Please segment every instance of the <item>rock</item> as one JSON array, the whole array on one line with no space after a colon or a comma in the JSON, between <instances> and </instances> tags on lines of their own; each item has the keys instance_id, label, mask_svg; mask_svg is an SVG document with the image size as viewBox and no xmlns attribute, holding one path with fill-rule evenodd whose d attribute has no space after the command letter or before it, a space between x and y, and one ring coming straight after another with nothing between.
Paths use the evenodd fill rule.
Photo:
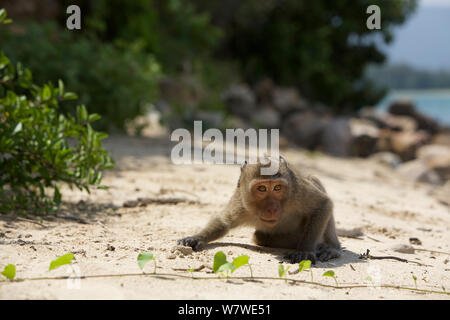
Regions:
<instances>
[{"instance_id":1,"label":"rock","mask_svg":"<svg viewBox=\"0 0 450 320\"><path fill-rule=\"evenodd\" d=\"M443 181L450 180L450 146L434 144L423 146L416 151L417 158L421 159L429 168L434 169Z\"/></svg>"},{"instance_id":2,"label":"rock","mask_svg":"<svg viewBox=\"0 0 450 320\"><path fill-rule=\"evenodd\" d=\"M421 240L415 237L411 237L410 239L409 237L409 242L412 244L418 245L422 245L422 242L420 241Z\"/></svg>"},{"instance_id":3,"label":"rock","mask_svg":"<svg viewBox=\"0 0 450 320\"><path fill-rule=\"evenodd\" d=\"M308 110L303 112L297 112L291 115L284 120L281 127L281 131L285 137L299 146L310 149L314 149L319 146L323 131L330 119L323 117L312 111Z\"/></svg>"},{"instance_id":4,"label":"rock","mask_svg":"<svg viewBox=\"0 0 450 320\"><path fill-rule=\"evenodd\" d=\"M299 111L307 109L307 102L301 98L297 89L293 88L285 88L281 87L275 89L273 93L273 103L276 109L280 112L284 114L290 111Z\"/></svg>"},{"instance_id":5,"label":"rock","mask_svg":"<svg viewBox=\"0 0 450 320\"><path fill-rule=\"evenodd\" d=\"M353 138L350 125L349 118L339 117L330 121L325 127L321 136L321 148L323 152L333 156L340 157L345 157L350 156L352 146Z\"/></svg>"},{"instance_id":6,"label":"rock","mask_svg":"<svg viewBox=\"0 0 450 320\"><path fill-rule=\"evenodd\" d=\"M417 130L417 122L414 118L407 116L399 116L387 114L383 119L388 128L389 128L394 131L405 131L412 132Z\"/></svg>"},{"instance_id":7,"label":"rock","mask_svg":"<svg viewBox=\"0 0 450 320\"><path fill-rule=\"evenodd\" d=\"M139 202L135 200L128 200L123 203L123 207L127 208L131 208L136 207L138 206Z\"/></svg>"},{"instance_id":8,"label":"rock","mask_svg":"<svg viewBox=\"0 0 450 320\"><path fill-rule=\"evenodd\" d=\"M375 152L375 148L378 140L379 130L376 125L369 121L364 119L360 119L343 117L337 117L329 122L326 126L321 136L321 147L324 153L339 157L358 156L365 157Z\"/></svg>"},{"instance_id":9,"label":"rock","mask_svg":"<svg viewBox=\"0 0 450 320\"><path fill-rule=\"evenodd\" d=\"M434 136L432 140L432 144L436 144L450 146L450 130L446 130L448 131L444 131L440 132Z\"/></svg>"},{"instance_id":10,"label":"rock","mask_svg":"<svg viewBox=\"0 0 450 320\"><path fill-rule=\"evenodd\" d=\"M430 118L416 111L414 104L410 101L397 101L391 104L388 109L389 113L394 114L392 115L408 116L416 120L418 129L427 131L429 133L433 134L437 133L440 129L440 127L437 122Z\"/></svg>"},{"instance_id":11,"label":"rock","mask_svg":"<svg viewBox=\"0 0 450 320\"><path fill-rule=\"evenodd\" d=\"M273 104L274 100L274 95L275 85L271 79L267 78L265 78L257 83L255 86L254 92L255 92L257 98L257 102L262 105L268 105Z\"/></svg>"},{"instance_id":12,"label":"rock","mask_svg":"<svg viewBox=\"0 0 450 320\"><path fill-rule=\"evenodd\" d=\"M399 244L392 247L390 248L396 252L409 254L413 254L415 253L415 249L412 246L403 244Z\"/></svg>"},{"instance_id":13,"label":"rock","mask_svg":"<svg viewBox=\"0 0 450 320\"><path fill-rule=\"evenodd\" d=\"M169 259L176 259L176 255L172 253L173 254L170 254L166 256L168 260Z\"/></svg>"},{"instance_id":14,"label":"rock","mask_svg":"<svg viewBox=\"0 0 450 320\"><path fill-rule=\"evenodd\" d=\"M430 137L425 131L421 131L411 132L403 131L401 132L390 132L390 135L387 137L389 148L390 149L386 151L391 151L399 155L403 161L413 160L416 156L416 150L420 147L428 142Z\"/></svg>"},{"instance_id":15,"label":"rock","mask_svg":"<svg viewBox=\"0 0 450 320\"><path fill-rule=\"evenodd\" d=\"M106 250L113 251L115 251L115 247L109 244L108 243Z\"/></svg>"},{"instance_id":16,"label":"rock","mask_svg":"<svg viewBox=\"0 0 450 320\"><path fill-rule=\"evenodd\" d=\"M432 190L430 194L437 200L441 203L445 205L450 206L450 181L447 181L444 185L433 190Z\"/></svg>"},{"instance_id":17,"label":"rock","mask_svg":"<svg viewBox=\"0 0 450 320\"><path fill-rule=\"evenodd\" d=\"M401 158L397 155L391 152L379 152L370 156L370 159L379 163L387 166L392 168L396 168L400 163L401 162Z\"/></svg>"},{"instance_id":18,"label":"rock","mask_svg":"<svg viewBox=\"0 0 450 320\"><path fill-rule=\"evenodd\" d=\"M227 109L231 114L236 115L243 118L247 120L252 118L256 111L256 100L254 95L252 91L245 85L232 85L222 94L222 98L226 105Z\"/></svg>"},{"instance_id":19,"label":"rock","mask_svg":"<svg viewBox=\"0 0 450 320\"><path fill-rule=\"evenodd\" d=\"M427 183L437 185L441 184L442 180L438 174L434 170L430 168L420 159L410 161L400 164L397 168L397 172L402 176L412 181L419 182Z\"/></svg>"},{"instance_id":20,"label":"rock","mask_svg":"<svg viewBox=\"0 0 450 320\"><path fill-rule=\"evenodd\" d=\"M360 111L359 109L358 116L362 119L364 119L369 121L373 123L379 128L386 128L388 127L385 121L386 114L378 109L373 107L363 107Z\"/></svg>"},{"instance_id":21,"label":"rock","mask_svg":"<svg viewBox=\"0 0 450 320\"><path fill-rule=\"evenodd\" d=\"M191 247L183 246L176 246L171 249L171 251L172 253L177 254L179 253L180 254L184 256L185 256L189 255L193 253L193 249Z\"/></svg>"},{"instance_id":22,"label":"rock","mask_svg":"<svg viewBox=\"0 0 450 320\"><path fill-rule=\"evenodd\" d=\"M195 116L194 115L195 120L199 120L203 121L203 123L204 127L209 128L219 128L223 126L224 122L224 115L220 112L215 111L211 111L199 110L200 111L196 111Z\"/></svg>"},{"instance_id":23,"label":"rock","mask_svg":"<svg viewBox=\"0 0 450 320\"><path fill-rule=\"evenodd\" d=\"M255 127L262 128L279 128L280 124L280 116L278 112L273 109L266 107L258 110L256 114L252 117L252 123Z\"/></svg>"},{"instance_id":24,"label":"rock","mask_svg":"<svg viewBox=\"0 0 450 320\"><path fill-rule=\"evenodd\" d=\"M375 124L368 120L351 118L349 123L352 137L350 156L366 157L375 152L378 139L379 139L379 130Z\"/></svg>"}]
</instances>

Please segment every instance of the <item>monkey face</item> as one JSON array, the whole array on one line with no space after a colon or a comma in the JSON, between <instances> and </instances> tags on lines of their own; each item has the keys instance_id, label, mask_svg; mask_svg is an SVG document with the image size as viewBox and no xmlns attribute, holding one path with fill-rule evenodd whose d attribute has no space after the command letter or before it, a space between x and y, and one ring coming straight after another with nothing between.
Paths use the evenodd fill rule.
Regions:
<instances>
[{"instance_id":1,"label":"monkey face","mask_svg":"<svg viewBox=\"0 0 450 320\"><path fill-rule=\"evenodd\" d=\"M282 211L282 201L285 197L287 185L285 181L280 179L265 179L261 180L259 179L253 181L250 185L250 194L257 213L258 217L264 225L271 227L275 226L279 221Z\"/></svg>"}]
</instances>

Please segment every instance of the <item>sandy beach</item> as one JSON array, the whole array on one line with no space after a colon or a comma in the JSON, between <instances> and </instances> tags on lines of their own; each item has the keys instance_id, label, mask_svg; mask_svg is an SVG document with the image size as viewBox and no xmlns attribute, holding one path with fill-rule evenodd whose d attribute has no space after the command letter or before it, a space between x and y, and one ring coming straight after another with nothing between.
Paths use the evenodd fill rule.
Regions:
<instances>
[{"instance_id":1,"label":"sandy beach","mask_svg":"<svg viewBox=\"0 0 450 320\"><path fill-rule=\"evenodd\" d=\"M81 279L79 288L71 288L66 280L44 280L0 283L0 299L356 299L450 299L449 295L376 287L380 284L441 291L450 291L450 208L433 197L437 187L410 182L399 176L390 168L371 160L361 159L340 159L287 147L281 151L290 164L321 179L334 203L337 227L346 230L361 228L362 235L339 238L345 250L339 259L317 263L312 269L314 281L334 286L334 279L321 276L326 270L334 270L339 285L369 285L363 288L341 289L273 280L249 281L232 278L250 276L249 269L245 266L237 270L230 279L192 280L187 269L199 268L193 277L215 277L211 270L214 254L221 250L231 259L243 254L249 255L254 276L278 278L278 266L286 250L257 247L251 240L253 231L246 227L233 230L223 238L210 244L201 253L176 248L176 240L192 234L204 225L212 214L221 210L230 198L239 176L239 167L230 165L173 165L170 160L171 143L168 138L114 136L105 140L105 147L111 152L117 167L105 173L103 182L110 190L93 190L91 195L75 190L63 189L64 203L58 218L45 218L41 221L14 218L8 215L0 215L0 268L12 262L17 268L16 278L53 277L68 275L67 265L48 272L49 261L68 252L75 253L74 265L82 276L141 273L136 261L138 253L151 252L156 256L157 273L168 273L188 276L187 278L142 276L105 277ZM373 256L393 256L409 262L394 259L364 260L359 258L368 248ZM310 271L288 275L288 278L310 281ZM397 252L395 248L401 245L413 246L414 253ZM152 273L154 265L152 260L144 268L145 273ZM147 199L146 203L132 202L139 198ZM289 272L298 269L297 265L291 265Z\"/></svg>"}]
</instances>

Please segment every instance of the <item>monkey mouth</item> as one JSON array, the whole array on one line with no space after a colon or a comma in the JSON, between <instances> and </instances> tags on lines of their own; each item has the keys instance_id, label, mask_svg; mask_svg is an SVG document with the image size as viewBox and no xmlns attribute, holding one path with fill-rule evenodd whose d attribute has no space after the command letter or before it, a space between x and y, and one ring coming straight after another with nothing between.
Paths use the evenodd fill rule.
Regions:
<instances>
[{"instance_id":1,"label":"monkey mouth","mask_svg":"<svg viewBox=\"0 0 450 320\"><path fill-rule=\"evenodd\" d=\"M265 219L261 217L260 216L261 221L266 224L269 225L271 225L272 226L276 224L278 220L276 219Z\"/></svg>"}]
</instances>

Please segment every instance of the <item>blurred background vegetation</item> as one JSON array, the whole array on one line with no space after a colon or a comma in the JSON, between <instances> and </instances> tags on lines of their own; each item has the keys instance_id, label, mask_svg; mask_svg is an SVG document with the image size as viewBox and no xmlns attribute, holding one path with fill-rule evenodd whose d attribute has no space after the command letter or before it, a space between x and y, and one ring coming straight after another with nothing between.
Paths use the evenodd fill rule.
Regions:
<instances>
[{"instance_id":1,"label":"blurred background vegetation","mask_svg":"<svg viewBox=\"0 0 450 320\"><path fill-rule=\"evenodd\" d=\"M339 113L356 110L366 105L373 105L383 97L385 91L363 75L367 64L382 63L385 57L379 48L379 43L389 43L392 39L392 27L403 23L414 10L417 4L415 0L346 0L338 1L266 0L228 1L136 0L132 1L106 0L61 0L0 0L0 7L4 7L15 23L0 33L1 48L14 62L19 61L32 70L34 79L39 84L62 79L71 90L79 94L79 103L86 104L89 111L101 114L102 118L95 127L104 130L122 130L127 122L146 112L151 104L155 103L168 87L177 93L168 98L170 105L170 115L189 120L195 110L213 110L227 114L221 94L230 83L243 82L253 85L264 78L270 78L278 85L296 87L307 100L319 101ZM66 27L66 7L72 4L80 5L82 15L82 30L69 31ZM378 4L382 12L382 30L369 30L366 26L367 16L366 9L369 4ZM69 101L62 104L62 111L73 112L76 105Z\"/></svg>"}]
</instances>

